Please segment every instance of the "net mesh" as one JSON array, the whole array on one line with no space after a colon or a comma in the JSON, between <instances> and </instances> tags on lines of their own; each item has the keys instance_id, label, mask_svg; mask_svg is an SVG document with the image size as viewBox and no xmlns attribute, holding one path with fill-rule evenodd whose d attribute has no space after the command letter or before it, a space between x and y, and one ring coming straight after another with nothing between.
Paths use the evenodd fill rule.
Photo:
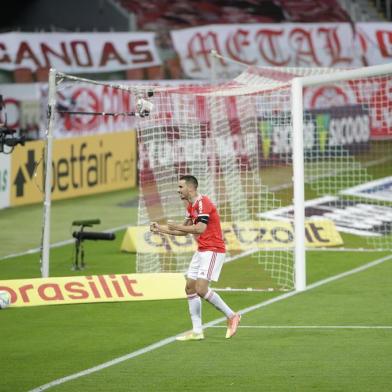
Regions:
<instances>
[{"instance_id":1,"label":"net mesh","mask_svg":"<svg viewBox=\"0 0 392 392\"><path fill-rule=\"evenodd\" d=\"M321 69L311 69L308 74L320 74L320 85L303 88L303 111L305 198L305 218L327 218L333 221L343 237L343 248L391 249L391 218L392 194L391 190L392 158L392 138L391 121L392 103L390 94L391 74L368 77L363 77L331 83L322 83L322 74L336 71ZM267 142L262 151L266 169L277 175L280 179L277 196L288 206L277 211L272 211L260 215L274 219L293 219L294 212L289 199L291 195L285 188L291 189L290 180L292 164L292 130L290 108L290 90L281 85L276 90L272 89L263 100L262 107L267 108L262 128L262 140ZM279 73L307 76L306 70L286 69ZM277 162L285 166L285 170L277 171ZM264 74L264 70L259 68L258 73ZM240 77L246 81L246 74ZM287 180L287 186L283 183Z\"/></svg>"},{"instance_id":2,"label":"net mesh","mask_svg":"<svg viewBox=\"0 0 392 392\"><path fill-rule=\"evenodd\" d=\"M391 249L392 245L391 238L392 186L392 132L390 125L392 110L392 102L390 98L391 74L371 77L354 79L307 89L304 93L306 108L303 120L314 124L314 136L313 145L309 145L306 151L305 176L307 184L307 199L322 198L319 202L314 204L320 211L308 209L308 215L324 216L333 220L342 233L353 234L362 238L355 246L367 248Z\"/></svg>"},{"instance_id":3,"label":"net mesh","mask_svg":"<svg viewBox=\"0 0 392 392\"><path fill-rule=\"evenodd\" d=\"M250 244L244 245L249 238L241 237L244 225L261 220L281 221L293 219L293 178L292 155L291 80L298 76L331 74L338 71L332 69L264 68L250 67L234 80L223 84L177 89L161 89L153 98L154 109L149 117L140 119L138 127L140 191L138 224L144 226L153 221L164 223L168 220L183 221L185 208L176 193L178 178L184 174L192 174L198 178L200 193L209 195L216 204L223 223L230 225L225 235L241 242L238 248L228 247L228 261L251 255L251 268L256 277L256 285L270 288L291 289L294 285L294 266L292 245L276 231L267 233L258 227ZM391 248L391 194L386 192L391 186L391 104L389 93L390 75L362 78L304 89L304 147L306 194L306 218L333 220L343 237L343 247ZM178 252L172 247L174 239L163 235L160 241L166 245L165 253L148 253L141 251L137 253L137 268L139 272L186 271L192 252ZM307 235L307 239L318 240L321 247L329 234L313 224L313 232ZM275 236L281 246L269 248L268 241L261 245L268 235ZM369 198L374 189L383 194L385 199ZM362 235L364 239L353 241L346 234ZM362 193L358 185L368 187Z\"/></svg>"},{"instance_id":4,"label":"net mesh","mask_svg":"<svg viewBox=\"0 0 392 392\"><path fill-rule=\"evenodd\" d=\"M68 129L85 135L91 132L125 131L137 126L139 192L138 226L147 227L151 222L184 221L185 207L175 192L180 175L191 174L198 178L200 193L208 195L218 207L228 248L228 261L241 260L238 268L249 270L248 277L237 282L223 281L223 285L287 290L294 288L293 231L281 222L293 222L293 176L291 96L291 80L297 76L320 75L320 84L314 87L306 87L303 92L305 207L307 219L332 219L342 237L341 248L391 249L392 211L392 150L390 74L322 84L322 75L338 71L330 69L265 68L250 67L230 82L207 85L163 88L143 86L133 87L95 82L63 75L57 79L57 112L55 118L55 137L66 137ZM182 272L186 270L195 246L194 238L151 234L147 228L144 232L145 240L161 250L152 252L138 247L137 252L137 272ZM306 232L307 248L317 241L317 246L327 246L330 235L325 227L315 224ZM149 115L128 116L107 114L137 112L140 96L153 105ZM92 112L91 116L67 113L72 112ZM73 182L80 181L79 177L73 177Z\"/></svg>"},{"instance_id":5,"label":"net mesh","mask_svg":"<svg viewBox=\"0 0 392 392\"><path fill-rule=\"evenodd\" d=\"M158 92L154 97L154 110L149 117L140 121L138 130L140 193L138 225L147 225L152 221L164 223L168 220L183 221L185 214L184 206L176 193L178 178L184 174L192 174L198 178L200 192L209 196L217 206L227 237L234 236L236 240L241 239L242 224L246 225L250 222L258 220L258 213L279 207L280 203L262 182L259 172L260 167L259 152L259 118L260 96L253 94L233 94L232 90L241 86L238 82L217 86L211 86L194 89L174 89ZM283 288L292 288L293 275L292 251L261 252L256 245L228 248L228 260L234 260L244 255L257 254L256 264L269 282L268 285ZM137 254L137 271L144 272L185 271L190 261L191 252L175 252L170 246L170 240L166 239L169 248L163 253L146 253L142 251Z\"/></svg>"}]
</instances>

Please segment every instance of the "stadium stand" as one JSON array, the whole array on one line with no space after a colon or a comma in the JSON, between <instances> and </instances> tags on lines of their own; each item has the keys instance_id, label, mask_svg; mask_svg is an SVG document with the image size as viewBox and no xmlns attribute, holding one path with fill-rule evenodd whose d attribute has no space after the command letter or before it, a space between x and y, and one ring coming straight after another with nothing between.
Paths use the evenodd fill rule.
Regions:
<instances>
[{"instance_id":1,"label":"stadium stand","mask_svg":"<svg viewBox=\"0 0 392 392\"><path fill-rule=\"evenodd\" d=\"M288 22L342 22L349 21L350 17L337 0L305 0L301 1L293 0L258 1L254 0L240 1L201 1L189 0L173 4L172 2L155 0L148 2L129 0L119 0L120 5L130 12L136 15L138 29L163 28L181 28L214 23L265 23Z\"/></svg>"},{"instance_id":2,"label":"stadium stand","mask_svg":"<svg viewBox=\"0 0 392 392\"><path fill-rule=\"evenodd\" d=\"M378 0L374 2L371 2L367 0L340 0L340 4L343 9L348 13L353 21L360 22L370 22L385 21L386 17L389 21L391 16L387 17L388 9L387 4L389 4L389 15L390 13L391 0L384 1Z\"/></svg>"},{"instance_id":3,"label":"stadium stand","mask_svg":"<svg viewBox=\"0 0 392 392\"><path fill-rule=\"evenodd\" d=\"M236 1L202 1L188 0L175 3L167 0L163 1L155 0L148 2L137 0L120 0L119 3L129 12L136 14L138 28L142 30L167 28L174 29L217 23L266 23L281 22L286 20L281 6L270 0L254 1L250 0Z\"/></svg>"},{"instance_id":4,"label":"stadium stand","mask_svg":"<svg viewBox=\"0 0 392 392\"><path fill-rule=\"evenodd\" d=\"M126 70L117 78L140 79L180 79L185 77L173 48L170 31L178 29L209 24L249 23L290 23L380 21L391 20L391 0L240 0L184 0L180 2L174 2L167 0L107 0L102 2L90 12L83 12L91 6L90 0L69 0L58 5L49 0L19 0L18 4L13 4L0 14L0 31L135 31L155 31L157 35L157 44L164 66L147 69ZM21 69L11 73L0 71L0 81L23 83L47 80L47 68L33 73L27 69ZM76 5L80 11L77 16L72 13ZM52 12L55 6L58 11Z\"/></svg>"},{"instance_id":5,"label":"stadium stand","mask_svg":"<svg viewBox=\"0 0 392 392\"><path fill-rule=\"evenodd\" d=\"M338 1L334 0L324 1L326 0L304 0L300 1L292 0L278 0L278 2L285 12L287 21L294 22L310 23L311 22L315 23L320 22L346 22L350 21L350 17L344 9L340 5Z\"/></svg>"}]
</instances>

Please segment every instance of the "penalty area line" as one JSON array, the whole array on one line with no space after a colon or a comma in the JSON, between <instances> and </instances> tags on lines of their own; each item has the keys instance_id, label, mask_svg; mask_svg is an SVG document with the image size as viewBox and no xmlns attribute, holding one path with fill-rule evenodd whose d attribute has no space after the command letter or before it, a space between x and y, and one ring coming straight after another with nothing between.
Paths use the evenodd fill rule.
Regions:
<instances>
[{"instance_id":1,"label":"penalty area line","mask_svg":"<svg viewBox=\"0 0 392 392\"><path fill-rule=\"evenodd\" d=\"M84 370L52 381L48 383L35 388L28 392L40 392L69 381L77 379L123 362L155 350L176 341L176 336L172 336L125 355ZM292 291L252 306L243 309L238 312L241 314L245 314L269 305L294 296L298 294L305 293L310 290L351 275L361 272L378 265L384 262L392 259L392 255L388 255L388 256L378 259L351 270L332 276L309 285L305 291L301 292ZM213 327L227 320L224 316L203 325L203 329Z\"/></svg>"}]
</instances>

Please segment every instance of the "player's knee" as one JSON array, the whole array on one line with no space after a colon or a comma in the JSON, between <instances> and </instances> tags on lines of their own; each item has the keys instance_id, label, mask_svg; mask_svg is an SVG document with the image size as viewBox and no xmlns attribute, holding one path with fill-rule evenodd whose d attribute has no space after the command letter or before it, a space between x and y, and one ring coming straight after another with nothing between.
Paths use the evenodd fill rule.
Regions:
<instances>
[{"instance_id":1,"label":"player's knee","mask_svg":"<svg viewBox=\"0 0 392 392\"><path fill-rule=\"evenodd\" d=\"M208 289L208 284L203 283L199 282L197 282L196 285L196 292L200 297L204 298L207 293Z\"/></svg>"},{"instance_id":2,"label":"player's knee","mask_svg":"<svg viewBox=\"0 0 392 392\"><path fill-rule=\"evenodd\" d=\"M208 291L208 289L201 288L196 291L199 296L199 297L204 298L205 298L206 295Z\"/></svg>"},{"instance_id":3,"label":"player's knee","mask_svg":"<svg viewBox=\"0 0 392 392\"><path fill-rule=\"evenodd\" d=\"M195 294L196 292L197 291L193 288L190 288L186 286L185 289L186 296L187 295Z\"/></svg>"},{"instance_id":4,"label":"player's knee","mask_svg":"<svg viewBox=\"0 0 392 392\"><path fill-rule=\"evenodd\" d=\"M196 292L195 284L193 284L187 283L185 287L185 293L188 295L195 294Z\"/></svg>"}]
</instances>

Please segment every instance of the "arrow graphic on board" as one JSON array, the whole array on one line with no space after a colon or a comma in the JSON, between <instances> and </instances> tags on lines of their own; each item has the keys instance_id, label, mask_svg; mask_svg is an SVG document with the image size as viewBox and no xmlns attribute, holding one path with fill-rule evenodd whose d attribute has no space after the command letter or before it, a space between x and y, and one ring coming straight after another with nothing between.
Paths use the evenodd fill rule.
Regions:
<instances>
[{"instance_id":1,"label":"arrow graphic on board","mask_svg":"<svg viewBox=\"0 0 392 392\"><path fill-rule=\"evenodd\" d=\"M36 166L35 155L35 149L31 149L27 151L27 162L23 165L20 166L17 172L15 179L13 183L16 188L16 197L20 197L24 196L25 185L28 180L31 180L34 174Z\"/></svg>"},{"instance_id":2,"label":"arrow graphic on board","mask_svg":"<svg viewBox=\"0 0 392 392\"><path fill-rule=\"evenodd\" d=\"M16 187L16 196L19 197L23 196L24 194L24 185L26 182L26 180L21 167L18 170L17 174L13 183Z\"/></svg>"},{"instance_id":3,"label":"arrow graphic on board","mask_svg":"<svg viewBox=\"0 0 392 392\"><path fill-rule=\"evenodd\" d=\"M25 165L26 168L30 178L31 179L34 173L35 168L36 164L35 157L35 150L28 150L28 159L26 164Z\"/></svg>"}]
</instances>

